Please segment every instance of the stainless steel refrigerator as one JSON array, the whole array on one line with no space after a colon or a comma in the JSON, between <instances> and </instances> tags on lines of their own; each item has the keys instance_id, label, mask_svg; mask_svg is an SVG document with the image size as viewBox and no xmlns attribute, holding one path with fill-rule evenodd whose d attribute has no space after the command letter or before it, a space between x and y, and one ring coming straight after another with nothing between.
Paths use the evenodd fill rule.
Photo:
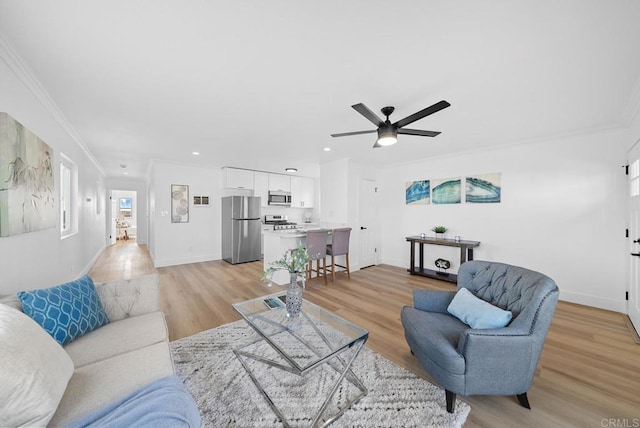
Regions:
<instances>
[{"instance_id":1,"label":"stainless steel refrigerator","mask_svg":"<svg viewBox=\"0 0 640 428\"><path fill-rule=\"evenodd\" d=\"M222 197L222 256L225 261L234 264L260 260L261 256L261 226L260 215L261 197L236 196Z\"/></svg>"}]
</instances>

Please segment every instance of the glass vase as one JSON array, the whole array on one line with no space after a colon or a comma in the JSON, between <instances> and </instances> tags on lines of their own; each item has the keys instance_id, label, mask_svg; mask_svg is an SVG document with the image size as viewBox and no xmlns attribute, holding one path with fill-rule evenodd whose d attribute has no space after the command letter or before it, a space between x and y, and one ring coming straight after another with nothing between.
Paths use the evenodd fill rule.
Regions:
<instances>
[{"instance_id":1,"label":"glass vase","mask_svg":"<svg viewBox=\"0 0 640 428\"><path fill-rule=\"evenodd\" d=\"M303 290L297 283L298 273L293 271L290 275L290 285L286 293L286 308L287 314L290 318L294 318L298 316L301 310Z\"/></svg>"}]
</instances>

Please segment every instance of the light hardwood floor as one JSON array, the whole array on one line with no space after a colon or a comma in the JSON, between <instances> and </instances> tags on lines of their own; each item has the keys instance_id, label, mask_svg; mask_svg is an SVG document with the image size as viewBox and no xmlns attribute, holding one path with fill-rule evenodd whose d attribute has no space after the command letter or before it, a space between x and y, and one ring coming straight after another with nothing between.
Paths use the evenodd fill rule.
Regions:
<instances>
[{"instance_id":1,"label":"light hardwood floor","mask_svg":"<svg viewBox=\"0 0 640 428\"><path fill-rule=\"evenodd\" d=\"M635 344L622 314L564 302L559 302L529 394L532 410L523 409L514 397L475 396L462 398L470 404L472 409L464 427L506 427L521 426L544 427L630 427L640 425L640 345ZM404 338L400 317L401 306L412 304L412 289L422 288L452 290L454 285L435 280L409 275L404 269L385 265L380 265L353 273L348 281L345 274L338 274L336 282L325 286L323 281L310 281L304 297L361 326L370 332L368 347L409 370L428 379L427 375L410 353ZM240 319L231 307L233 303L272 292L260 282L262 262L231 265L221 260L201 263L159 268L162 308L167 317L170 339L173 340ZM130 278L155 271L145 246L124 242L107 248L90 272L95 281ZM612 425L611 418L619 425Z\"/></svg>"}]
</instances>

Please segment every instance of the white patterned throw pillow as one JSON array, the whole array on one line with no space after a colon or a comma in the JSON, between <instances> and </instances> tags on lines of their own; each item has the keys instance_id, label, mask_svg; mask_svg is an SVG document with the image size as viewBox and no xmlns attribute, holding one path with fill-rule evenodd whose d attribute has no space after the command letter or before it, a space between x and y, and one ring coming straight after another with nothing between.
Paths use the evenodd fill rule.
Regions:
<instances>
[{"instance_id":1,"label":"white patterned throw pillow","mask_svg":"<svg viewBox=\"0 0 640 428\"><path fill-rule=\"evenodd\" d=\"M53 416L56 410L74 370L73 362L61 346L34 321L24 313L0 303L0 426L45 426Z\"/></svg>"}]
</instances>

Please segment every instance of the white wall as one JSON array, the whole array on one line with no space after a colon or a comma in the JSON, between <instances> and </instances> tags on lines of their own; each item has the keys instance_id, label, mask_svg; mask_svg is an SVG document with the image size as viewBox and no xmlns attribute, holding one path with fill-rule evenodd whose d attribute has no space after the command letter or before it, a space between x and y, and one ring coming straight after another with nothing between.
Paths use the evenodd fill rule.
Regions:
<instances>
[{"instance_id":1,"label":"white wall","mask_svg":"<svg viewBox=\"0 0 640 428\"><path fill-rule=\"evenodd\" d=\"M381 172L380 189L381 193L382 259L384 263L405 267L409 266L409 245L405 240L406 236L427 232L435 225L443 225L449 228L448 237L459 235L464 239L482 241L481 246L476 249L474 258L515 264L545 273L556 281L561 291L561 299L621 312L625 312L626 268L626 178L621 167L625 164L626 130L596 133L430 160L392 167ZM413 180L455 177L483 173L502 173L502 202L498 204L405 205L405 183ZM436 258L443 257L452 262L452 272L456 272L460 255L455 249L433 246L426 246L425 264L431 266Z\"/></svg>"},{"instance_id":2,"label":"white wall","mask_svg":"<svg viewBox=\"0 0 640 428\"><path fill-rule=\"evenodd\" d=\"M148 208L147 194L148 190L146 181L142 179L114 178L109 177L107 180L108 191L121 190L136 191L137 230L136 241L138 245L148 244L149 213ZM110 232L107 229L107 237Z\"/></svg>"},{"instance_id":3,"label":"white wall","mask_svg":"<svg viewBox=\"0 0 640 428\"><path fill-rule=\"evenodd\" d=\"M320 221L322 225L335 226L347 225L352 227L349 250L350 268L352 272L360 269L360 212L360 179L377 180L377 170L347 159L321 164L321 177L320 182L321 194ZM339 258L337 263L344 264L343 258ZM379 227L376 223L373 228Z\"/></svg>"},{"instance_id":4,"label":"white wall","mask_svg":"<svg viewBox=\"0 0 640 428\"><path fill-rule=\"evenodd\" d=\"M342 159L336 161L325 163L321 165L320 190L320 220L324 223L347 223L349 219L348 207L349 197L349 189L347 185L349 182L349 159Z\"/></svg>"},{"instance_id":5,"label":"white wall","mask_svg":"<svg viewBox=\"0 0 640 428\"><path fill-rule=\"evenodd\" d=\"M151 235L150 240L150 251L156 267L190 263L221 259L221 205L220 168L203 168L158 162L153 162L150 174L150 194L153 199L150 212ZM171 184L189 185L189 223L171 223ZM193 207L193 195L204 195L210 197L210 207Z\"/></svg>"},{"instance_id":6,"label":"white wall","mask_svg":"<svg viewBox=\"0 0 640 428\"><path fill-rule=\"evenodd\" d=\"M61 151L77 165L79 181L77 202L78 222L78 233L61 241L59 228L0 238L0 294L7 294L22 290L47 287L74 279L87 271L106 246L105 233L105 213L109 208L103 203L106 192L106 181L104 176L56 118L49 105L35 95L34 82L30 76L26 77L27 70L16 67L18 58L0 43L0 111L6 112L52 147L54 154L54 172L56 205L59 213L59 168Z\"/></svg>"}]
</instances>

